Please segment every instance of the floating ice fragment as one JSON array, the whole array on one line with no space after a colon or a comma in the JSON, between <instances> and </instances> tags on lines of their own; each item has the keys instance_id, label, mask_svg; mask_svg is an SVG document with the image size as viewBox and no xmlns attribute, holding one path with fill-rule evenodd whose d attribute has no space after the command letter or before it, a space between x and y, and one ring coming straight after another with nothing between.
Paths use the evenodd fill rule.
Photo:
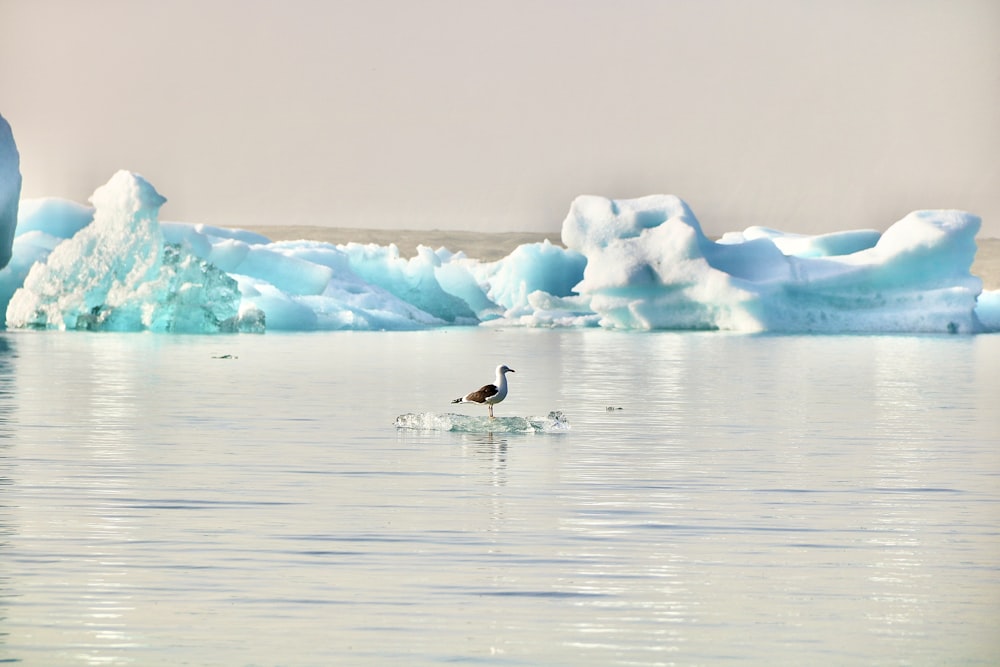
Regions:
<instances>
[{"instance_id":1,"label":"floating ice fragment","mask_svg":"<svg viewBox=\"0 0 1000 667\"><path fill-rule=\"evenodd\" d=\"M41 232L60 239L68 239L92 222L94 214L94 208L74 202L52 197L22 200L19 210L15 238L33 232Z\"/></svg>"},{"instance_id":2,"label":"floating ice fragment","mask_svg":"<svg viewBox=\"0 0 1000 667\"><path fill-rule=\"evenodd\" d=\"M475 417L453 413L438 414L434 413L409 413L398 416L394 422L397 429L440 431L468 433L555 433L569 430L569 425L562 412L554 411L543 417L497 417L493 419L486 417Z\"/></svg>"},{"instance_id":3,"label":"floating ice fragment","mask_svg":"<svg viewBox=\"0 0 1000 667\"><path fill-rule=\"evenodd\" d=\"M1000 332L1000 290L994 290L990 291L984 291L979 297L977 303L976 314L985 331Z\"/></svg>"},{"instance_id":4,"label":"floating ice fragment","mask_svg":"<svg viewBox=\"0 0 1000 667\"><path fill-rule=\"evenodd\" d=\"M350 270L369 284L380 288L445 323L456 324L477 324L478 320L466 301L445 291L437 280L436 271L441 265L441 258L427 246L418 246L416 256L409 259L400 258L396 245L384 246L369 244L350 243L338 248L347 254Z\"/></svg>"},{"instance_id":5,"label":"floating ice fragment","mask_svg":"<svg viewBox=\"0 0 1000 667\"><path fill-rule=\"evenodd\" d=\"M7 308L7 325L13 327L129 331L209 332L241 330L238 314L240 298L236 281L217 268L175 245L165 244L157 220L157 212L165 200L143 177L122 170L93 194L94 220L69 239L54 247L44 263L36 263L25 277L23 286L14 293Z\"/></svg>"},{"instance_id":6,"label":"floating ice fragment","mask_svg":"<svg viewBox=\"0 0 1000 667\"><path fill-rule=\"evenodd\" d=\"M757 227L715 243L706 237L688 206L672 195L618 201L589 196L576 199L563 225L563 241L588 259L582 280L576 287L605 327L631 329L721 329L748 331L835 333L858 332L977 332L985 329L975 312L982 283L968 272L976 251L975 236L981 224L977 216L959 211L920 211L909 214L876 239L873 232L864 230L807 239Z\"/></svg>"},{"instance_id":7,"label":"floating ice fragment","mask_svg":"<svg viewBox=\"0 0 1000 667\"><path fill-rule=\"evenodd\" d=\"M18 211L22 179L19 169L19 155L10 126L4 118L0 115L0 270L8 264L12 255L12 246L18 219Z\"/></svg>"},{"instance_id":8,"label":"floating ice fragment","mask_svg":"<svg viewBox=\"0 0 1000 667\"><path fill-rule=\"evenodd\" d=\"M582 254L553 245L547 240L541 243L522 244L502 260L494 263L484 283L488 285L486 294L490 301L504 307L509 312L518 312L529 306L531 294L539 293L558 298L571 296L575 286L582 276L587 260Z\"/></svg>"},{"instance_id":9,"label":"floating ice fragment","mask_svg":"<svg viewBox=\"0 0 1000 667\"><path fill-rule=\"evenodd\" d=\"M815 236L788 234L766 227L751 227L714 242L705 236L694 214L681 199L665 194L620 201L585 195L574 201L562 228L563 248L547 242L521 245L500 261L485 262L440 248L419 247L416 257L402 258L394 245L331 244L310 241L274 242L248 231L155 220L162 198L141 178L124 172L94 194L95 209L55 199L21 201L10 263L0 271L0 306L11 326L163 331L402 330L458 325L680 329L835 333L854 332L975 332L1000 330L998 292L981 292L982 283L969 273L980 220L961 211L917 211L880 233L873 230L844 231ZM10 140L0 150L0 173L14 174ZM0 194L12 192L9 180L0 175ZM4 222L0 222L0 259L3 247Z\"/></svg>"},{"instance_id":10,"label":"floating ice fragment","mask_svg":"<svg viewBox=\"0 0 1000 667\"><path fill-rule=\"evenodd\" d=\"M770 239L784 255L803 257L825 257L851 254L874 246L882 235L877 230L849 230L817 235L809 235L793 234L758 226L752 226L741 232L728 232L719 240L719 244L737 244L761 238Z\"/></svg>"}]
</instances>

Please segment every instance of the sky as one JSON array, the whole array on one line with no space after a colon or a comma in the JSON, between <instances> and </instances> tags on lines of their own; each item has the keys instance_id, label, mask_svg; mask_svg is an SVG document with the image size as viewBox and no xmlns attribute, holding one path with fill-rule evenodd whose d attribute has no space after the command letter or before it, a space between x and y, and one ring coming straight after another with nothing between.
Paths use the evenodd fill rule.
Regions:
<instances>
[{"instance_id":1,"label":"sky","mask_svg":"<svg viewBox=\"0 0 1000 667\"><path fill-rule=\"evenodd\" d=\"M758 225L809 234L860 228L884 229L913 209L960 208L983 216L982 236L1000 237L1000 3L995 0L420 0L0 0L0 113L10 122L20 151L24 197L55 196L82 201L121 168L141 173L168 199L160 218L233 227L289 224L377 228L557 231L574 197L583 193L622 198L669 192L685 199L711 235Z\"/></svg>"}]
</instances>

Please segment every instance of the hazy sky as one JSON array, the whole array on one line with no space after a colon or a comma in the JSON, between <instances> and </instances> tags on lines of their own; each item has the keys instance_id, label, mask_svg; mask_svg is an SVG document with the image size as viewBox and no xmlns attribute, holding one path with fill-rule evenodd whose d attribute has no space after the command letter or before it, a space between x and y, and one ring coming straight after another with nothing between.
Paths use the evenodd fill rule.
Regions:
<instances>
[{"instance_id":1,"label":"hazy sky","mask_svg":"<svg viewBox=\"0 0 1000 667\"><path fill-rule=\"evenodd\" d=\"M83 201L121 167L144 174L168 200L162 218L222 225L299 224L367 227L556 231L576 194L620 197L669 192L687 200L709 233L761 224L801 233L887 226L914 208L962 208L984 216L983 236L1000 236L1000 3L995 0L634 0L519 1L441 0L0 0L0 111L10 122L21 153L24 197L54 195Z\"/></svg>"}]
</instances>

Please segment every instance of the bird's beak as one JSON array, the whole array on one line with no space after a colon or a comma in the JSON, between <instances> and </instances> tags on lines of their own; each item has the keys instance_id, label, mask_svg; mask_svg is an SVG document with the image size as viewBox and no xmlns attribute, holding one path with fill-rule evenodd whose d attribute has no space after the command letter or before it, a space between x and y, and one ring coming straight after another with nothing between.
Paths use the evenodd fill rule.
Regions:
<instances>
[{"instance_id":1,"label":"bird's beak","mask_svg":"<svg viewBox=\"0 0 1000 667\"><path fill-rule=\"evenodd\" d=\"M508 367L508 372L517 372L513 370L515 369L509 369Z\"/></svg>"}]
</instances>

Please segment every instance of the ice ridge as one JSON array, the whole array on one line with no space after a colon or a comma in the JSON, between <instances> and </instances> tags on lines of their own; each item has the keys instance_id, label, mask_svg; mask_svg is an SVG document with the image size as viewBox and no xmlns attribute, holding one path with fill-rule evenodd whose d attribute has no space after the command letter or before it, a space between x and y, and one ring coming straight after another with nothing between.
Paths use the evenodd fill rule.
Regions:
<instances>
[{"instance_id":1,"label":"ice ridge","mask_svg":"<svg viewBox=\"0 0 1000 667\"><path fill-rule=\"evenodd\" d=\"M213 333L233 331L398 330L461 325L552 327L598 327L629 330L680 329L817 333L972 333L1000 331L999 292L982 292L981 280L970 274L981 219L963 211L915 211L884 231L852 230L814 236L789 234L758 226L709 240L689 206L677 196L661 195L621 200L585 195L574 200L562 226L563 247L546 242L521 245L500 261L486 262L441 248L420 247L415 257L403 258L396 247L353 243L338 245L308 241L275 243L249 231L157 220L164 198L141 176L122 170L94 193L90 207L52 198L19 202L10 263L0 273L0 304L9 327Z\"/></svg>"}]
</instances>

